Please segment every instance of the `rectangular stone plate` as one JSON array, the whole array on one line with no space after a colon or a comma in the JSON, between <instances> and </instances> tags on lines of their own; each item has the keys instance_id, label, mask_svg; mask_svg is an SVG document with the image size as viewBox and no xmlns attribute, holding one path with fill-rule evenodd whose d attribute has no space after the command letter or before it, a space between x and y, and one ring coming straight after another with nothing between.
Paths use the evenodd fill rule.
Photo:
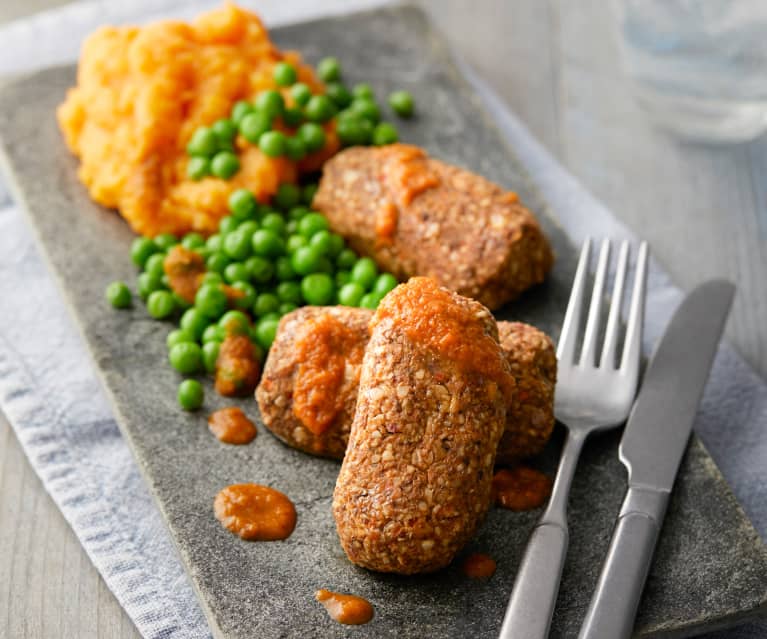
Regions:
<instances>
[{"instance_id":1,"label":"rectangular stone plate","mask_svg":"<svg viewBox=\"0 0 767 639\"><path fill-rule=\"evenodd\" d=\"M217 637L339 637L354 634L382 637L494 637L498 630L525 542L538 513L494 510L466 551L482 551L495 557L499 569L489 581L467 581L456 564L435 575L406 578L371 573L355 567L345 558L336 536L330 506L338 463L311 457L282 445L263 428L251 446L224 446L207 432L206 414L229 402L218 397L207 382L205 410L192 415L179 410L175 398L179 377L167 363L165 337L172 325L151 320L140 302L131 311L113 311L103 299L105 284L116 279L135 281L128 247L134 235L117 214L93 204L76 176L78 164L65 147L53 113L75 79L75 67L53 68L18 80L6 87L0 99L0 137L18 201L24 206L79 325L111 399L121 428L155 497ZM557 336L574 266L574 252L541 197L531 189L520 164L458 72L443 41L417 10L399 7L281 28L272 33L279 46L301 50L312 63L329 53L340 57L347 82L370 81L379 97L398 87L414 92L419 116L398 126L403 140L425 146L435 156L470 168L517 192L540 216L559 257L550 280L500 315L529 321ZM637 620L637 637L681 637L738 622L767 608L767 558L764 547L700 442L693 439L680 473ZM577 474L570 504L571 544L551 636L574 638L593 588L625 486L625 473L617 458L617 432L590 441ZM235 482L257 482L277 487L293 499L298 509L298 527L286 542L246 543L222 528L212 514L213 497L222 487ZM355 630L333 623L312 597L319 587L358 594L373 602L377 614L370 624ZM537 465L552 472L562 436L560 431ZM258 416L254 400L240 402L253 418Z\"/></svg>"}]
</instances>

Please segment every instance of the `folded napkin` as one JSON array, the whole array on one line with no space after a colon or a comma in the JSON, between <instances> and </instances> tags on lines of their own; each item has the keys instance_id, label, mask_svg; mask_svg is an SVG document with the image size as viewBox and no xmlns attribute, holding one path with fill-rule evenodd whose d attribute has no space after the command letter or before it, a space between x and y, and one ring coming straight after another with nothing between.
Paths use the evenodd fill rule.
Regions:
<instances>
[{"instance_id":1,"label":"folded napkin","mask_svg":"<svg viewBox=\"0 0 767 639\"><path fill-rule=\"evenodd\" d=\"M0 406L10 421L34 469L72 527L95 566L145 638L206 638L212 636L158 511L121 436L80 337L35 244L30 228L0 181L0 363ZM767 538L767 434L767 385L725 344L719 350L695 427L763 538ZM102 23L144 22L164 16L189 17L216 3L172 0L135 0L131 2L81 2L0 27L0 40L3 44L0 75L76 60L81 39ZM574 243L580 243L586 236L637 239L546 152L499 99L466 67L467 74ZM254 3L269 25L381 4L375 0L297 0ZM654 263L649 278L645 351L656 341L682 294ZM708 639L755 639L767 636L767 623L757 623L710 635Z\"/></svg>"}]
</instances>

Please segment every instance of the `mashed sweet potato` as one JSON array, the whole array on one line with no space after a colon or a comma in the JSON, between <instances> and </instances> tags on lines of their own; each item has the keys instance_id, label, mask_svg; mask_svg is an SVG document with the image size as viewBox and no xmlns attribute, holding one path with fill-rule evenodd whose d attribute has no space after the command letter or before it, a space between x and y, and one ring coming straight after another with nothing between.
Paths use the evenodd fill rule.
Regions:
<instances>
[{"instance_id":1,"label":"mashed sweet potato","mask_svg":"<svg viewBox=\"0 0 767 639\"><path fill-rule=\"evenodd\" d=\"M236 100L253 98L262 89L275 88L271 73L275 64L285 59L297 68L299 81L307 83L315 92L322 92L322 86L297 53L277 50L258 17L229 3L221 8L202 15L190 24L169 20L142 27L102 27L84 42L79 65L77 86L71 89L56 115L69 147L81 160L79 176L97 203L118 209L136 232L151 236L164 232L181 233L193 230L212 233L226 210L227 197L233 189L246 186L263 202L274 194L280 182L295 181L301 171L317 169L339 146L331 123L327 126L326 147L298 164L285 158L269 158L239 137L236 142L242 169L230 180L208 177L196 182L186 178L187 155L184 148L196 128L227 116ZM288 91L284 91L286 102L290 103Z\"/></svg>"}]
</instances>

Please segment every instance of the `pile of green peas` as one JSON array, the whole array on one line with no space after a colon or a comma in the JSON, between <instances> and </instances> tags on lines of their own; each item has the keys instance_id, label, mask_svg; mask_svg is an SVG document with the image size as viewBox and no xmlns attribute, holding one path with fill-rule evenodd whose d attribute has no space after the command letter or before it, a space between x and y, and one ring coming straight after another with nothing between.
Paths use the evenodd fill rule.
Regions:
<instances>
[{"instance_id":1,"label":"pile of green peas","mask_svg":"<svg viewBox=\"0 0 767 639\"><path fill-rule=\"evenodd\" d=\"M280 318L302 305L343 305L375 309L383 297L398 284L392 273L380 273L372 258L359 256L346 245L342 237L330 231L325 216L309 208L316 189L314 183L303 187L292 184L281 184L270 206L259 204L248 189L234 190L228 200L229 215L221 219L218 232L205 239L198 233L189 233L180 238L170 234L136 238L131 246L131 259L141 269L136 287L151 317L160 320L179 318L178 328L170 332L167 338L169 362L180 374L214 373L220 345L228 333L247 335L253 343L257 357L262 361L274 339ZM206 271L192 305L171 292L163 264L168 251L178 243L205 258ZM203 401L202 388L196 380L186 380L179 388L178 400L183 408L194 411ZM124 283L114 282L107 287L106 298L117 308L125 308L131 305L130 291ZM237 290L239 297L230 302L225 285Z\"/></svg>"},{"instance_id":2,"label":"pile of green peas","mask_svg":"<svg viewBox=\"0 0 767 639\"><path fill-rule=\"evenodd\" d=\"M274 66L273 80L280 89L261 90L253 103L243 100L235 103L228 118L221 118L208 127L204 126L196 130L187 146L187 152L190 157L187 167L187 175L195 181L209 175L227 180L239 171L240 163L235 151L234 141L238 134L249 143L256 145L268 157L285 156L294 161L300 160L308 154L321 150L327 143L323 123L335 119L337 135L344 146L359 145L386 145L398 141L398 132L393 124L381 120L381 109L369 84L361 83L348 90L341 77L341 66L336 58L328 57L318 63L317 74L326 83L325 94L313 94L310 87L304 83L297 82L297 71L290 63L282 62ZM393 112L402 117L412 117L415 101L410 93L400 90L389 94L388 103ZM292 129L293 135L286 134L282 129ZM289 106L282 90L289 95Z\"/></svg>"}]
</instances>

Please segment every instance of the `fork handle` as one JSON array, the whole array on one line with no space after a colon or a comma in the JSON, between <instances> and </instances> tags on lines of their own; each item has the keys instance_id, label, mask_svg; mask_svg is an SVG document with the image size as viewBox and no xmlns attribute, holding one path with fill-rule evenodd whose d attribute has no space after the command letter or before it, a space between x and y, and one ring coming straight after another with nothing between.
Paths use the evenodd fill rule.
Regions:
<instances>
[{"instance_id":1,"label":"fork handle","mask_svg":"<svg viewBox=\"0 0 767 639\"><path fill-rule=\"evenodd\" d=\"M627 639L631 636L637 609L651 563L668 498L668 493L657 491L630 488L628 492L615 527L607 557L582 627L578 639Z\"/></svg>"},{"instance_id":2,"label":"fork handle","mask_svg":"<svg viewBox=\"0 0 767 639\"><path fill-rule=\"evenodd\" d=\"M528 542L515 582L500 633L499 639L543 639L547 637L556 601L568 544L568 530L557 523L540 523L535 528Z\"/></svg>"}]
</instances>

